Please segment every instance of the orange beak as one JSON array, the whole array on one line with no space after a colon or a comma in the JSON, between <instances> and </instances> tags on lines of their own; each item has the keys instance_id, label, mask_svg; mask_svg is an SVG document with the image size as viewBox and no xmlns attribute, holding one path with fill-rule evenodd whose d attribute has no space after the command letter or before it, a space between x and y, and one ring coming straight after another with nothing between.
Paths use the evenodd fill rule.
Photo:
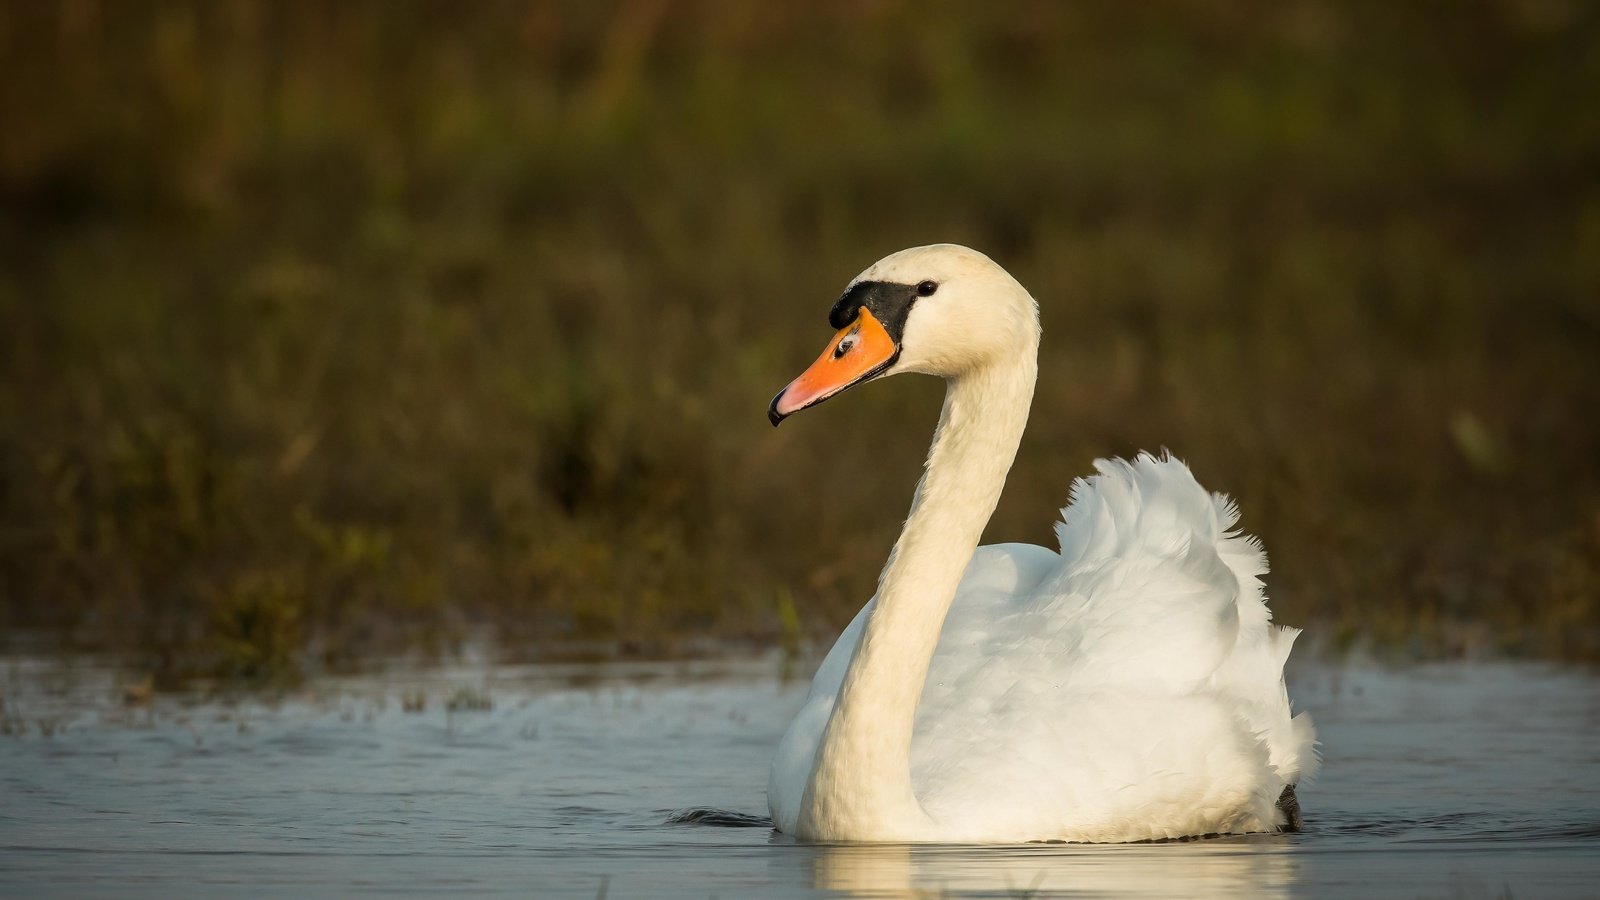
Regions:
<instances>
[{"instance_id":1,"label":"orange beak","mask_svg":"<svg viewBox=\"0 0 1600 900\"><path fill-rule=\"evenodd\" d=\"M882 324L865 307L861 307L856 320L838 332L816 361L774 398L769 408L769 419L775 427L787 416L821 402L855 385L871 379L889 368L898 356L899 349Z\"/></svg>"}]
</instances>

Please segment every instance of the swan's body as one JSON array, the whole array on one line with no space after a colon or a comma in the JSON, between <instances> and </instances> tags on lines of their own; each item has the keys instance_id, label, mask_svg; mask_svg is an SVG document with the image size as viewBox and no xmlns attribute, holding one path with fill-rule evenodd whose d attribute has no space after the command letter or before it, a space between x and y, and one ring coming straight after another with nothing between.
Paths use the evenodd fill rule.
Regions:
<instances>
[{"instance_id":1,"label":"swan's body","mask_svg":"<svg viewBox=\"0 0 1600 900\"><path fill-rule=\"evenodd\" d=\"M1017 450L1035 383L1038 330L1036 307L1025 290L986 257L965 248L941 245L894 253L854 280L830 317L841 332L816 364L773 400L774 421L863 381L908 370L942 375L949 386L925 473L875 596L842 634L815 676L807 702L780 743L768 786L774 826L805 839L839 841L1127 841L1273 829L1284 823L1275 801L1315 765L1314 731L1307 715L1291 716L1281 670L1297 631L1271 624L1259 580L1267 565L1258 543L1234 530L1237 513L1228 501L1201 488L1181 461L1149 457L1097 463L1100 475L1077 483L1057 531L1061 552L1023 544L976 547Z\"/></svg>"}]
</instances>

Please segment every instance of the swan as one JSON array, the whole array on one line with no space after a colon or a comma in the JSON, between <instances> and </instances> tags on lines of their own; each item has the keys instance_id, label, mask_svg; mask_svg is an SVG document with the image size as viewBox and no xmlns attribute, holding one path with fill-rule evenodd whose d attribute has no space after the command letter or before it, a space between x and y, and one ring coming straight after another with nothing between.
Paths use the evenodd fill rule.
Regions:
<instances>
[{"instance_id":1,"label":"swan","mask_svg":"<svg viewBox=\"0 0 1600 900\"><path fill-rule=\"evenodd\" d=\"M772 424L860 384L907 371L941 376L948 385L922 478L872 598L839 637L814 677L807 699L778 745L767 793L774 828L803 840L834 842L1128 842L1298 827L1294 785L1316 768L1315 729L1307 713L1292 716L1282 671L1298 630L1272 624L1260 580L1267 568L1260 542L1236 529L1238 510L1225 496L1204 491L1184 463L1167 455L1096 461L1097 475L1075 481L1056 531L1060 552L1022 543L978 547L1018 448L1035 386L1040 329L1036 302L1023 286L985 255L964 246L940 244L891 253L851 281L828 315L836 332L817 361L775 396L768 410Z\"/></svg>"}]
</instances>

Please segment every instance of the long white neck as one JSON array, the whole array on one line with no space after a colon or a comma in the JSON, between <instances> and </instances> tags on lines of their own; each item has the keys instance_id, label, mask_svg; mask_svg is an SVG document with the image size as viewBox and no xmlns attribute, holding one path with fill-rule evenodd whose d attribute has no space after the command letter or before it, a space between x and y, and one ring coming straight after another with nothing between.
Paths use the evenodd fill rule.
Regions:
<instances>
[{"instance_id":1,"label":"long white neck","mask_svg":"<svg viewBox=\"0 0 1600 900\"><path fill-rule=\"evenodd\" d=\"M926 833L931 823L913 793L910 778L910 754L916 708L950 603L999 497L1025 427L1038 369L1032 347L1010 359L949 380L940 420L908 519L880 578L876 603L845 675L803 796L797 832L813 840L912 840Z\"/></svg>"}]
</instances>

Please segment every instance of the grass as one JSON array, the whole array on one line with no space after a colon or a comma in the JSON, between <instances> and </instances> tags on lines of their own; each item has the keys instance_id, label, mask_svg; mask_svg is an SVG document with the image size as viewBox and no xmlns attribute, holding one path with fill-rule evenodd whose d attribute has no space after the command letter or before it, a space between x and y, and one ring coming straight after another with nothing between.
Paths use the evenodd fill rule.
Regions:
<instances>
[{"instance_id":1,"label":"grass","mask_svg":"<svg viewBox=\"0 0 1600 900\"><path fill-rule=\"evenodd\" d=\"M1272 553L1274 610L1334 649L1365 643L1431 657L1483 652L1600 659L1600 116L1600 15L1579 3L1293 4L1268 10L1179 3L1145 7L1004 3L965 10L900 3L828 3L805 8L729 3L512 4L84 3L0 6L0 515L0 622L120 649L163 678L199 671L271 679L401 645L442 651L483 622L513 648L589 645L673 654L725 639L786 643L830 634L865 600L905 509L937 407L938 385L900 378L822 408L773 433L765 403L821 346L826 308L847 279L886 251L941 239L973 244L1009 268L1040 298L1046 332L1034 419L987 539L1045 541L1068 484L1095 456L1171 447L1212 487L1234 494Z\"/></svg>"}]
</instances>

